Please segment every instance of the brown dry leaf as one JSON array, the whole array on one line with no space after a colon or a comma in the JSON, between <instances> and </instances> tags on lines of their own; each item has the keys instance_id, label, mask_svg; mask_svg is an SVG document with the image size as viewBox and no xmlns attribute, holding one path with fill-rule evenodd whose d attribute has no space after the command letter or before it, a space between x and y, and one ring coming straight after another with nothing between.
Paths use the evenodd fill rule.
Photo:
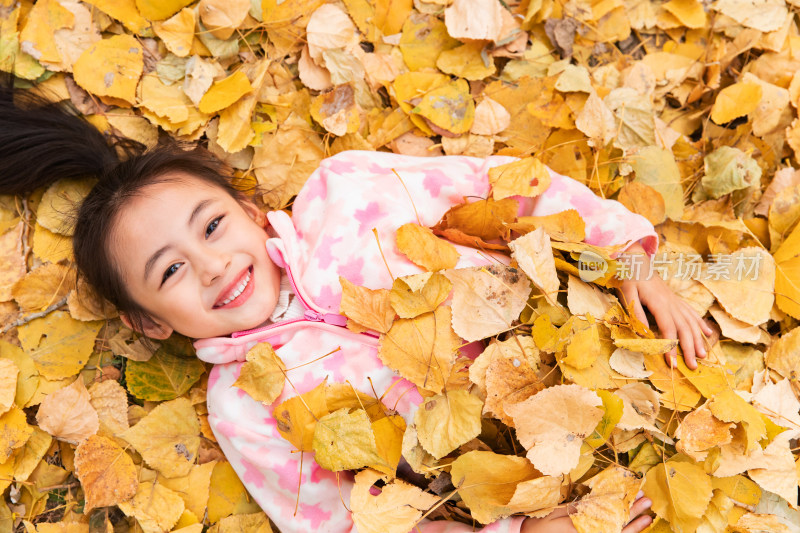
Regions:
<instances>
[{"instance_id":1,"label":"brown dry leaf","mask_svg":"<svg viewBox=\"0 0 800 533\"><path fill-rule=\"evenodd\" d=\"M578 385L557 385L548 388L520 403L505 406L505 410L514 420L518 438L528 451L526 455L538 470L547 475L565 474L577 465L580 457L580 450L583 439L591 434L603 416L602 403L599 397L593 392Z\"/></svg>"},{"instance_id":2,"label":"brown dry leaf","mask_svg":"<svg viewBox=\"0 0 800 533\"><path fill-rule=\"evenodd\" d=\"M500 343L514 350L515 344L518 350L508 353L501 349L495 350L485 370L485 380L486 402L483 410L484 414L491 414L513 428L513 419L505 412L505 405L518 403L537 393L545 388L545 384L540 376L539 365L532 366L533 358L529 354L537 352L531 337L516 337ZM488 348L482 355L487 354ZM472 365L469 372L472 374Z\"/></svg>"},{"instance_id":3,"label":"brown dry leaf","mask_svg":"<svg viewBox=\"0 0 800 533\"><path fill-rule=\"evenodd\" d=\"M389 299L391 306L400 318L413 318L421 314L433 311L447 299L452 289L452 284L444 275L435 272L419 274L397 278L393 282L392 290L389 294Z\"/></svg>"},{"instance_id":4,"label":"brown dry leaf","mask_svg":"<svg viewBox=\"0 0 800 533\"><path fill-rule=\"evenodd\" d=\"M475 520L483 524L487 524L510 515L514 510L509 506L520 484L539 478L539 473L527 459L515 456L501 455L488 451L470 451L458 457L451 466L452 481ZM527 501L530 510L552 506L552 496L542 501ZM558 489L551 491L558 495ZM548 487L553 489L551 482Z\"/></svg>"},{"instance_id":5,"label":"brown dry leaf","mask_svg":"<svg viewBox=\"0 0 800 533\"><path fill-rule=\"evenodd\" d=\"M422 404L415 414L414 421L419 441L423 448L436 459L440 459L465 443L478 436L481 430L481 414L483 403L480 399L464 390L455 390L429 398Z\"/></svg>"},{"instance_id":6,"label":"brown dry leaf","mask_svg":"<svg viewBox=\"0 0 800 533\"><path fill-rule=\"evenodd\" d=\"M531 232L510 242L509 246L512 251L512 256L535 286L543 292L546 299L551 305L558 306L557 297L559 286L559 281L557 276L549 237L542 227Z\"/></svg>"},{"instance_id":7,"label":"brown dry leaf","mask_svg":"<svg viewBox=\"0 0 800 533\"><path fill-rule=\"evenodd\" d=\"M575 504L575 512L568 516L579 533L589 533L599 531L618 531L629 521L630 508L643 481L633 472L617 465L612 465L585 482L592 491Z\"/></svg>"},{"instance_id":8,"label":"brown dry leaf","mask_svg":"<svg viewBox=\"0 0 800 533\"><path fill-rule=\"evenodd\" d=\"M115 436L119 435L129 428L129 424L127 410L128 403L126 390L117 381L111 380L107 380L99 383L92 384L88 391L90 396L90 403L97 413L100 424L101 431L105 428Z\"/></svg>"},{"instance_id":9,"label":"brown dry leaf","mask_svg":"<svg viewBox=\"0 0 800 533\"><path fill-rule=\"evenodd\" d=\"M680 411L691 411L703 396L679 370L667 366L662 355L647 355L645 359L645 368L652 373L647 379L658 389L662 392L661 401L665 407Z\"/></svg>"},{"instance_id":10,"label":"brown dry leaf","mask_svg":"<svg viewBox=\"0 0 800 533\"><path fill-rule=\"evenodd\" d=\"M390 482L382 486L378 495L372 492L373 486L377 481L386 478L376 471L367 469L356 474L350 500L353 520L360 533L404 533L411 530L425 512L439 501L439 498L399 479Z\"/></svg>"},{"instance_id":11,"label":"brown dry leaf","mask_svg":"<svg viewBox=\"0 0 800 533\"><path fill-rule=\"evenodd\" d=\"M430 229L413 223L409 223L399 227L396 234L397 248L415 264L430 271L434 271L455 268L460 255L453 244L436 237Z\"/></svg>"},{"instance_id":12,"label":"brown dry leaf","mask_svg":"<svg viewBox=\"0 0 800 533\"><path fill-rule=\"evenodd\" d=\"M731 442L733 437L731 431L736 424L722 422L713 415L708 407L704 405L684 417L674 434L675 438L679 439L676 449L698 461L704 461L710 449Z\"/></svg>"},{"instance_id":13,"label":"brown dry leaf","mask_svg":"<svg viewBox=\"0 0 800 533\"><path fill-rule=\"evenodd\" d=\"M623 186L619 193L618 200L621 203L631 211L641 215L648 219L653 225L658 225L666 219L666 211L664 198L660 193L651 187L638 181L634 181Z\"/></svg>"},{"instance_id":14,"label":"brown dry leaf","mask_svg":"<svg viewBox=\"0 0 800 533\"><path fill-rule=\"evenodd\" d=\"M599 148L606 146L616 135L617 128L614 114L606 105L596 92L592 91L582 109L575 120L575 126L588 137Z\"/></svg>"},{"instance_id":15,"label":"brown dry leaf","mask_svg":"<svg viewBox=\"0 0 800 533\"><path fill-rule=\"evenodd\" d=\"M239 376L232 385L247 392L250 397L265 404L270 404L278 398L283 390L286 379L284 363L274 351L269 343L261 342L249 350L246 355L246 361L242 367Z\"/></svg>"},{"instance_id":16,"label":"brown dry leaf","mask_svg":"<svg viewBox=\"0 0 800 533\"><path fill-rule=\"evenodd\" d=\"M111 440L101 436L93 435L79 445L75 452L75 472L80 481L86 496L86 503L85 508L88 513L93 508L115 505L131 498L136 494L138 485L136 467L131 459L122 448Z\"/></svg>"},{"instance_id":17,"label":"brown dry leaf","mask_svg":"<svg viewBox=\"0 0 800 533\"><path fill-rule=\"evenodd\" d=\"M389 331L381 337L378 355L383 362L402 376L420 387L435 393L441 392L454 362L457 348L462 344L450 326L451 312L450 307L439 307L434 312L424 314L412 319L399 319L395 321Z\"/></svg>"},{"instance_id":18,"label":"brown dry leaf","mask_svg":"<svg viewBox=\"0 0 800 533\"><path fill-rule=\"evenodd\" d=\"M495 335L510 329L513 322L517 320L526 304L530 289L529 281L515 269L497 265L493 265L486 267L476 267L446 271L444 274L454 285L453 310L453 330L462 338L468 341L475 341Z\"/></svg>"},{"instance_id":19,"label":"brown dry leaf","mask_svg":"<svg viewBox=\"0 0 800 533\"><path fill-rule=\"evenodd\" d=\"M90 396L84 385L82 377L79 376L72 384L49 395L42 401L36 416L39 427L58 439L74 444L78 444L98 432L99 426L98 414L90 402Z\"/></svg>"},{"instance_id":20,"label":"brown dry leaf","mask_svg":"<svg viewBox=\"0 0 800 533\"><path fill-rule=\"evenodd\" d=\"M199 433L200 429L197 416L189 401L183 398L161 403L134 426L123 433L121 437L134 446L148 464L166 477L174 477L187 475L195 462L200 442Z\"/></svg>"},{"instance_id":21,"label":"brown dry leaf","mask_svg":"<svg viewBox=\"0 0 800 533\"><path fill-rule=\"evenodd\" d=\"M497 201L490 199L461 204L454 207L447 211L440 222L435 226L434 230L454 229L479 238L485 241L490 241L501 237L506 231L506 226L515 221L518 208L518 202L510 198Z\"/></svg>"}]
</instances>

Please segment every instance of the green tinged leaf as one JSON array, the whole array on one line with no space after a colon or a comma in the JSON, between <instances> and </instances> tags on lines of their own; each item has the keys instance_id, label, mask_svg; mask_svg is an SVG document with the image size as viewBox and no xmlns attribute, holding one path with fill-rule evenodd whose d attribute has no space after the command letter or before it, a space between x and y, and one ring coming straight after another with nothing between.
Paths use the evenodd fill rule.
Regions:
<instances>
[{"instance_id":1,"label":"green tinged leaf","mask_svg":"<svg viewBox=\"0 0 800 533\"><path fill-rule=\"evenodd\" d=\"M205 364L194 356L191 344L186 338L166 340L149 360L144 362L128 361L125 374L129 392L139 399L154 401L159 401L175 399L185 393L198 381L205 370Z\"/></svg>"}]
</instances>

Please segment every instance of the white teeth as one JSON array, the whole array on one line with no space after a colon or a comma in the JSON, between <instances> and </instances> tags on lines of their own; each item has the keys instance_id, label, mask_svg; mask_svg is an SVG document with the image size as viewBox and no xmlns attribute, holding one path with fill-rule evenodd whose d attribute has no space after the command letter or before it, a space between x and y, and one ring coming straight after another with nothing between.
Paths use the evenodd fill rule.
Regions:
<instances>
[{"instance_id":1,"label":"white teeth","mask_svg":"<svg viewBox=\"0 0 800 533\"><path fill-rule=\"evenodd\" d=\"M250 280L251 275L249 269L245 277L242 281L235 289L228 298L221 303L218 307L226 305L236 299L244 290L248 284Z\"/></svg>"}]
</instances>

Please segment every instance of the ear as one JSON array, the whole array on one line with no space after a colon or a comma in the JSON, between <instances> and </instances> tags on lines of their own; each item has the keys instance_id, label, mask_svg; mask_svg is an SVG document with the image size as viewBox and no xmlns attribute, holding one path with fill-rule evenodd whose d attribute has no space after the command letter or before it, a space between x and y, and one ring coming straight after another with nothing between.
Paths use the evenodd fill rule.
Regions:
<instances>
[{"instance_id":1,"label":"ear","mask_svg":"<svg viewBox=\"0 0 800 533\"><path fill-rule=\"evenodd\" d=\"M248 199L247 199L240 202L240 204L245 211L260 227L265 228L268 224L267 218L265 213L259 209L255 203Z\"/></svg>"},{"instance_id":2,"label":"ear","mask_svg":"<svg viewBox=\"0 0 800 533\"><path fill-rule=\"evenodd\" d=\"M140 324L134 324L130 317L127 313L120 313L120 317L122 321L127 327L145 335L150 338L158 340L163 340L168 338L173 333L173 329L167 325L159 322L147 316L143 316Z\"/></svg>"}]
</instances>

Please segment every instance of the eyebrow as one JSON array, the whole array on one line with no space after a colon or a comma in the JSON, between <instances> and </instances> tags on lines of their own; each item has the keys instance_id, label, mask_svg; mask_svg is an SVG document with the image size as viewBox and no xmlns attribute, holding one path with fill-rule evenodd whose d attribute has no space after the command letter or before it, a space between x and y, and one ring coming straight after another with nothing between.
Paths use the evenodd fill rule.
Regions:
<instances>
[{"instance_id":1,"label":"eyebrow","mask_svg":"<svg viewBox=\"0 0 800 533\"><path fill-rule=\"evenodd\" d=\"M170 245L166 245L155 252L146 262L144 270L144 275L145 281L149 276L155 264L160 258L170 247ZM193 209L187 222L189 227L197 217L212 201L211 199L206 199L198 203Z\"/></svg>"}]
</instances>

